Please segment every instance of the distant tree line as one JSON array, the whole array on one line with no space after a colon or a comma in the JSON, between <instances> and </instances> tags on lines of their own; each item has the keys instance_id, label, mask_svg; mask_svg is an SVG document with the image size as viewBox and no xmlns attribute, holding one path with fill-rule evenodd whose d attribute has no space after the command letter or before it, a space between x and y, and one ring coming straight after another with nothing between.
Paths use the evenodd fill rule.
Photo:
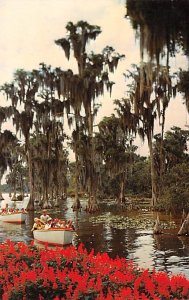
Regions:
<instances>
[{"instance_id":1,"label":"distant tree line","mask_svg":"<svg viewBox=\"0 0 189 300\"><path fill-rule=\"evenodd\" d=\"M132 0L126 0L127 16L137 34L140 39L141 51L141 64L132 66L131 70L125 71L127 97L114 100L115 113L105 117L97 125L94 120L100 109L100 96L111 94L114 83L110 78L110 73L114 73L119 63L125 56L118 53L110 46L105 47L101 53L87 52L87 44L92 40L96 40L102 29L96 25L91 25L84 21L80 21L75 24L70 21L66 26L67 36L54 42L62 48L68 60L72 54L76 61L78 68L76 74L70 69L53 68L43 63L39 64L39 69L30 71L18 70L14 73L13 81L1 86L1 91L9 102L10 106L0 107L0 181L8 169L7 182L12 188L15 195L18 190L23 194L26 188L30 191L30 199L29 208L34 209L34 200L38 200L44 208L53 205L60 205L70 190L75 197L73 209L80 209L80 195L88 195L88 210L93 211L97 210L100 199L105 198L116 198L118 203L122 203L127 195L139 195L152 198L151 204L154 208L171 210L188 208L188 154L187 150L188 131L175 126L170 131L165 132L166 111L171 100L182 93L188 110L189 90L189 81L188 70L180 70L172 75L169 63L170 56L174 56L181 49L188 57L188 32L186 26L180 24L183 19L188 22L186 15L189 5L186 1L181 1L184 5L185 9L178 10L178 0L166 1L166 13L170 9L173 14L178 12L172 33L172 18L166 18L160 1ZM149 144L149 157L142 157L136 154L135 139L138 135ZM1 129L7 121L12 122L15 133ZM69 149L73 151L75 158L74 164L69 162ZM159 122L160 133L155 136L153 127ZM71 129L69 136L66 125ZM153 17L155 7L157 14ZM164 28L159 30L160 23ZM146 56L148 61L143 61Z\"/></svg>"}]
</instances>

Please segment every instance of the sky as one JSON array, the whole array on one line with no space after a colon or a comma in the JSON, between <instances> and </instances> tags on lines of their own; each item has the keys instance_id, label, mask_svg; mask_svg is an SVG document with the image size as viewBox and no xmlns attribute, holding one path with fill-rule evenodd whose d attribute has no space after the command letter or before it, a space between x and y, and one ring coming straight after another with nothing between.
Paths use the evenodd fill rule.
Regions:
<instances>
[{"instance_id":1,"label":"sky","mask_svg":"<svg viewBox=\"0 0 189 300\"><path fill-rule=\"evenodd\" d=\"M115 50L121 54L125 54L125 59L121 61L118 68L111 78L115 83L111 97L107 93L102 99L102 105L96 120L97 124L104 116L109 116L114 113L113 102L114 99L120 99L126 96L126 83L123 74L126 70L131 69L132 64L139 64L140 60L139 53L139 45L129 21L124 17L126 13L125 4L125 0L21 0L0 0L0 26L1 30L0 39L0 85L12 81L14 72L18 69L23 69L27 71L38 68L40 63L43 62L54 67L60 67L65 70L69 68L76 70L74 61L67 61L61 48L53 42L58 39L66 36L66 31L65 26L71 20L74 24L80 20L84 20L93 25L99 25L103 32L97 37L96 41L91 43L88 49L98 53L106 46L112 46ZM184 128L189 121L181 96L171 101L170 106L165 119L167 119L165 129L168 130L174 125ZM186 61L181 55L172 60L172 66L176 69L180 67L185 69ZM148 155L148 150L147 146L137 139L138 153L142 155ZM4 105L5 101L3 97L0 97L1 105ZM10 124L5 124L9 128Z\"/></svg>"}]
</instances>

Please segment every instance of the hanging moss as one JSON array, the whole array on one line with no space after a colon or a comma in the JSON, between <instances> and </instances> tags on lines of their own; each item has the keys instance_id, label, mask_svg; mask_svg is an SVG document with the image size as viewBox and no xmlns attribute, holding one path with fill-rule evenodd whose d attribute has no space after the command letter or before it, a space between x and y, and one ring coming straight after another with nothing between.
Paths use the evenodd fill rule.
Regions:
<instances>
[{"instance_id":1,"label":"hanging moss","mask_svg":"<svg viewBox=\"0 0 189 300\"><path fill-rule=\"evenodd\" d=\"M156 59L158 65L161 56L167 58L167 64L169 59L169 55L174 56L178 49L178 48L182 50L184 54L189 55L189 30L188 32L189 24L189 0L168 0L164 1L160 0L151 1L147 0L126 0L127 14L135 31L137 35L140 39L141 53L142 58L146 50L151 59Z\"/></svg>"},{"instance_id":2,"label":"hanging moss","mask_svg":"<svg viewBox=\"0 0 189 300\"><path fill-rule=\"evenodd\" d=\"M65 38L60 39L55 41L56 44L61 46L65 53L66 58L69 60L70 56L70 42Z\"/></svg>"}]
</instances>

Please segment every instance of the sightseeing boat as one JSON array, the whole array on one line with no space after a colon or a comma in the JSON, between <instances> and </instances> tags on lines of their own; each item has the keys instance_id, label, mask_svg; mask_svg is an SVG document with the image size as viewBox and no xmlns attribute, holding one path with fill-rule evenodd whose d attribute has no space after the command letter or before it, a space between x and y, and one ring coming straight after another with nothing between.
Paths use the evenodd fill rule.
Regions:
<instances>
[{"instance_id":1,"label":"sightseeing boat","mask_svg":"<svg viewBox=\"0 0 189 300\"><path fill-rule=\"evenodd\" d=\"M34 238L37 242L45 244L47 243L51 245L55 245L60 246L67 245L72 243L73 236L75 231L73 229L69 228L51 228L47 229L38 229L33 231Z\"/></svg>"},{"instance_id":2,"label":"sightseeing boat","mask_svg":"<svg viewBox=\"0 0 189 300\"><path fill-rule=\"evenodd\" d=\"M0 214L0 221L6 222L9 223L21 224L25 222L27 214L26 212L14 212L10 213L6 213Z\"/></svg>"}]
</instances>

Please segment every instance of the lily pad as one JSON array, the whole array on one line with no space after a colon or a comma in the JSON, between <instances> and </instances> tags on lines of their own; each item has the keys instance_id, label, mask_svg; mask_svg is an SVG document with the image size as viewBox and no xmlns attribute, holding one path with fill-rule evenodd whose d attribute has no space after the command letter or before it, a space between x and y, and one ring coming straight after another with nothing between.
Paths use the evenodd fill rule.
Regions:
<instances>
[{"instance_id":1,"label":"lily pad","mask_svg":"<svg viewBox=\"0 0 189 300\"><path fill-rule=\"evenodd\" d=\"M90 220L93 224L98 224L102 223L116 229L125 229L130 228L142 230L146 229L147 230L153 229L155 223L155 219L151 217L143 216L131 217L133 216L116 215L110 212L99 215L100 216L91 217ZM175 222L171 221L164 221L160 222L162 229L171 229L176 228L176 226Z\"/></svg>"}]
</instances>

